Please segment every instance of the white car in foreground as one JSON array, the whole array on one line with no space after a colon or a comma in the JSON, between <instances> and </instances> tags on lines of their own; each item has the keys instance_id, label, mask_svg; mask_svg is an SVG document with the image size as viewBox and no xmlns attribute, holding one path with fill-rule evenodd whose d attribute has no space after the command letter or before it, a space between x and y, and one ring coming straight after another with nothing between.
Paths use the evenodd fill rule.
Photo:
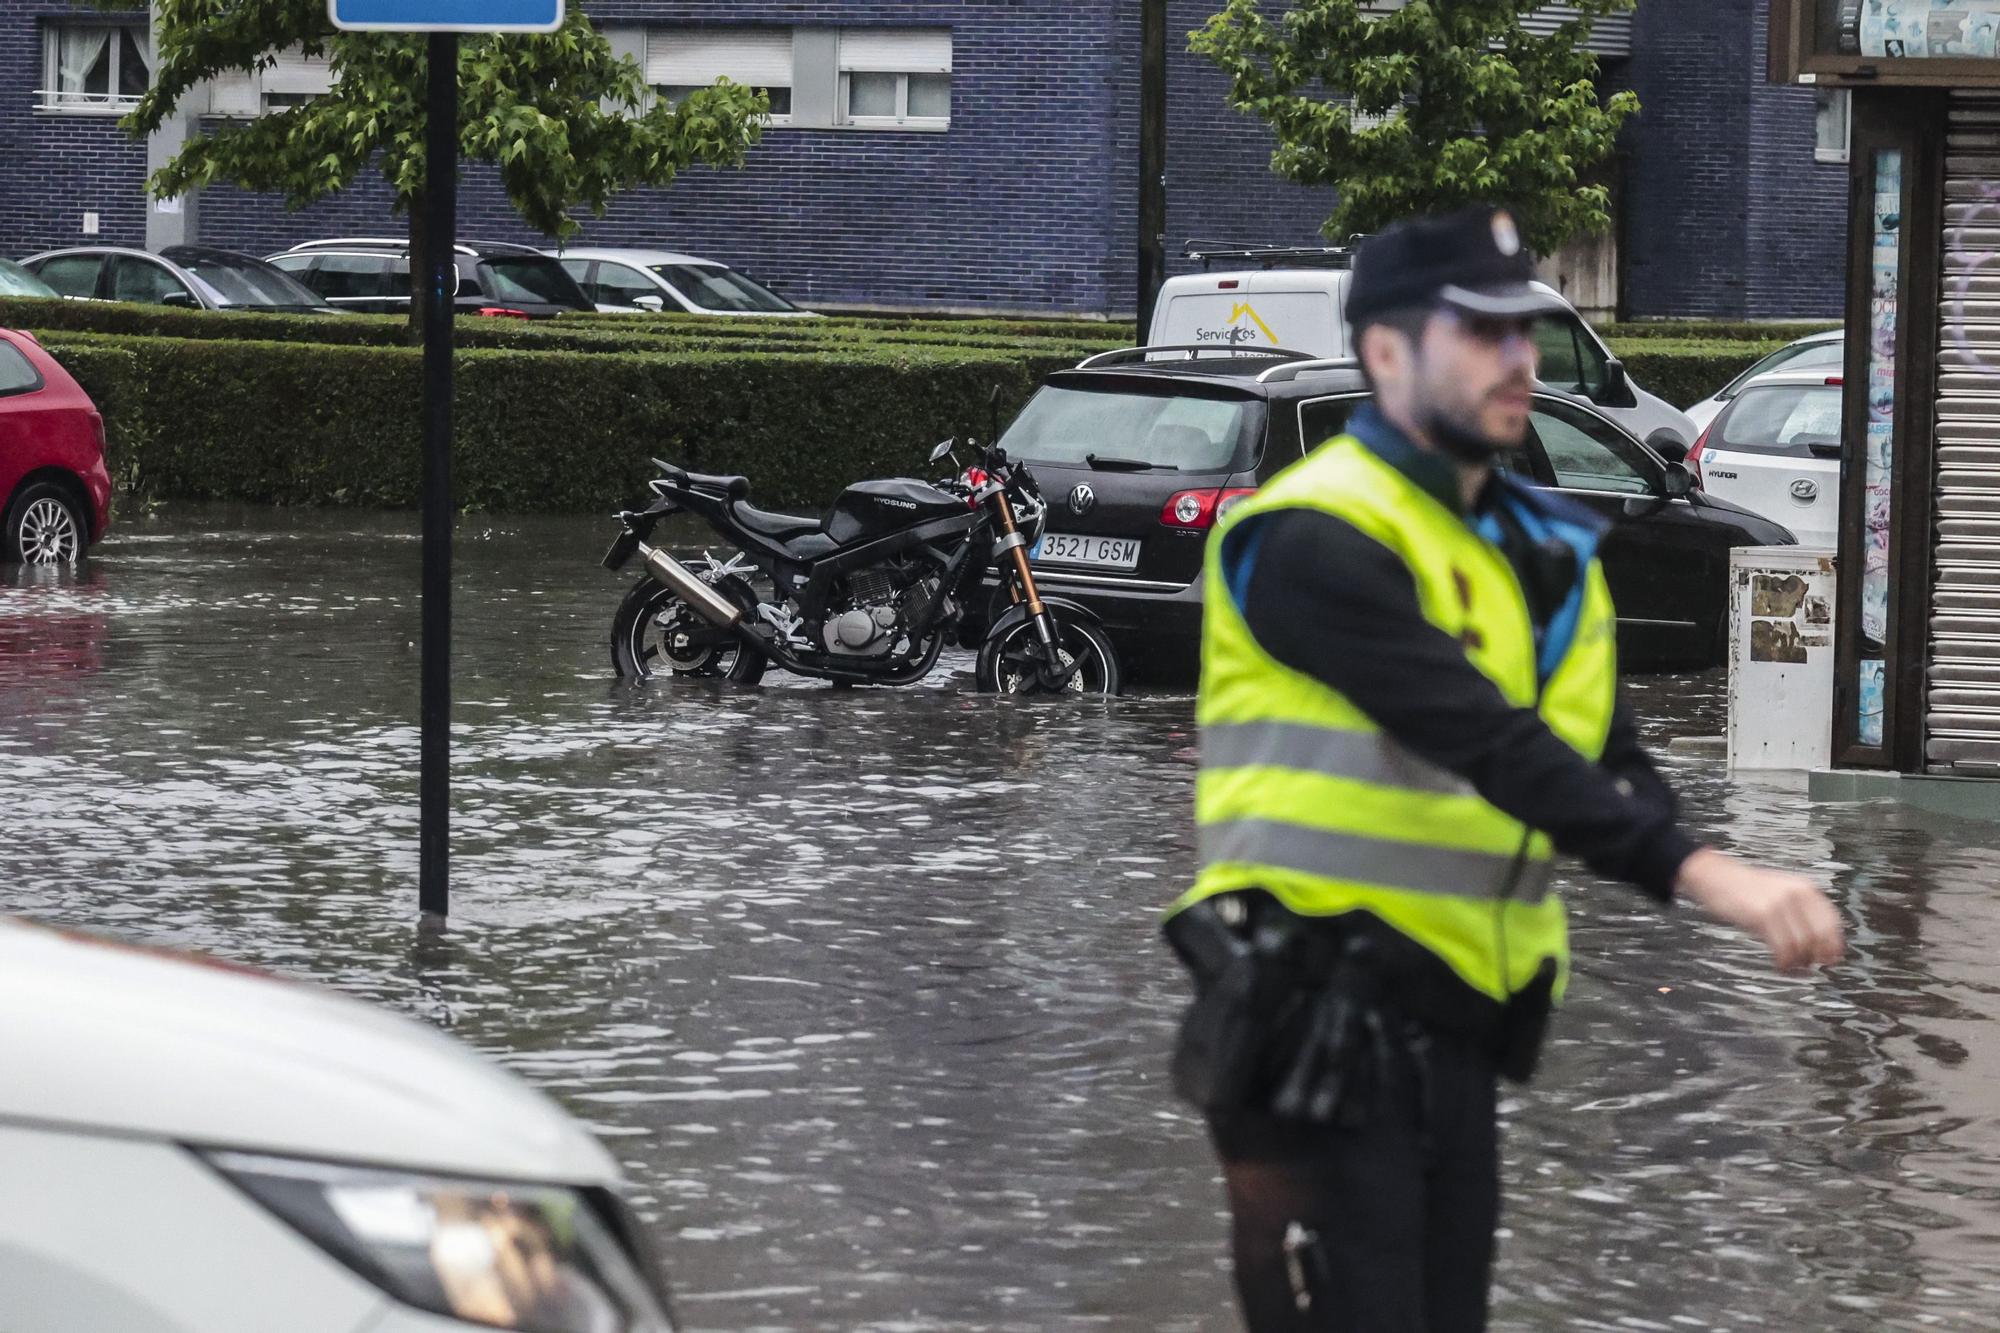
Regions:
<instances>
[{"instance_id":1,"label":"white car in foreground","mask_svg":"<svg viewBox=\"0 0 2000 1333\"><path fill-rule=\"evenodd\" d=\"M552 252L600 311L629 313L654 312L706 314L759 318L807 318L814 317L743 273L719 262L670 251L632 248L578 247Z\"/></svg>"},{"instance_id":2,"label":"white car in foreground","mask_svg":"<svg viewBox=\"0 0 2000 1333\"><path fill-rule=\"evenodd\" d=\"M1838 374L1781 371L1763 375L1743 388L1707 428L1686 461L1707 494L1729 501L1790 528L1804 547L1833 549L1837 544L1843 416L1842 377Z\"/></svg>"},{"instance_id":3,"label":"white car in foreground","mask_svg":"<svg viewBox=\"0 0 2000 1333\"><path fill-rule=\"evenodd\" d=\"M428 1333L497 1328L556 1333L671 1333L666 1297L634 1219L617 1197L617 1166L580 1124L539 1093L430 1028L341 996L236 967L0 919L0 1158L0 1328L7 1333Z\"/></svg>"}]
</instances>

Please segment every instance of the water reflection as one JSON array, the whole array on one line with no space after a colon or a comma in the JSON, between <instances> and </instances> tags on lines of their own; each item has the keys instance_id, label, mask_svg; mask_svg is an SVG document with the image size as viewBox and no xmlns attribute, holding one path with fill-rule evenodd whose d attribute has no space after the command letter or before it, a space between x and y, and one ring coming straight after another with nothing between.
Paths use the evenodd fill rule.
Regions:
<instances>
[{"instance_id":1,"label":"water reflection","mask_svg":"<svg viewBox=\"0 0 2000 1333\"><path fill-rule=\"evenodd\" d=\"M621 688L608 681L607 621L621 588L592 563L605 535L593 521L470 520L459 544L455 924L440 941L415 936L415 519L203 509L124 527L83 577L0 587L0 747L13 795L1 909L124 932L314 977L444 1026L564 1098L623 1158L672 1264L690 1323L712 1329L1231 1329L1220 1200L1198 1127L1170 1097L1162 1061L1182 986L1154 937L1155 915L1189 871L1193 708L1179 695L1033 705L972 696L964 657L919 690L841 691L772 676L769 688ZM1774 978L1747 943L1695 920L1665 921L1627 892L1577 880L1579 977L1541 1086L1508 1104L1509 1204L1497 1328L1994 1328L2000 1304L1993 957L2000 954L1991 830L1881 806L1810 806L1798 782L1730 779L1713 762L1671 758L1693 822L1720 844L1809 866L1832 878L1857 935L1854 963L1820 985ZM1649 736L1719 731L1722 686L1713 676L1637 682Z\"/></svg>"}]
</instances>

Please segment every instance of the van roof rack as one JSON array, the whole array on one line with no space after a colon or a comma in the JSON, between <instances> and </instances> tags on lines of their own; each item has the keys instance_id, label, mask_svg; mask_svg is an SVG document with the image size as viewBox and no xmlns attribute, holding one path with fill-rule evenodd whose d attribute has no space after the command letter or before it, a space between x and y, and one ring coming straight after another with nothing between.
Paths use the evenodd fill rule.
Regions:
<instances>
[{"instance_id":1,"label":"van roof rack","mask_svg":"<svg viewBox=\"0 0 2000 1333\"><path fill-rule=\"evenodd\" d=\"M1351 268L1357 243L1363 238L1357 234L1346 246L1333 247L1249 246L1231 242L1188 240L1183 249L1183 258L1200 262L1204 271L1211 271L1214 263L1220 261L1269 269L1279 267Z\"/></svg>"},{"instance_id":2,"label":"van roof rack","mask_svg":"<svg viewBox=\"0 0 2000 1333\"><path fill-rule=\"evenodd\" d=\"M1256 358L1283 362L1315 360L1311 354L1275 347L1217 344L1164 344L1123 348L1094 355L1078 363L1075 369L1098 369L1121 365L1140 364L1167 365L1213 358ZM1180 354L1172 358L1166 354Z\"/></svg>"}]
</instances>

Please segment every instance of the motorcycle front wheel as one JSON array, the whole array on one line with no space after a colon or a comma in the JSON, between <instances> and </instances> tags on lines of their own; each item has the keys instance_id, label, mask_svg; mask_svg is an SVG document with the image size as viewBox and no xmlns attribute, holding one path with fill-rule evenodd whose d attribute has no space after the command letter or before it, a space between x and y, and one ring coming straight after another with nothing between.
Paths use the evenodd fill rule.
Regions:
<instances>
[{"instance_id":1,"label":"motorcycle front wheel","mask_svg":"<svg viewBox=\"0 0 2000 1333\"><path fill-rule=\"evenodd\" d=\"M737 684L757 684L769 663L763 654L709 624L691 610L677 592L649 578L642 578L628 591L614 617L610 637L614 669L621 678L644 679L662 675L690 678L724 679ZM755 605L754 593L734 577L721 580L716 586L740 605Z\"/></svg>"},{"instance_id":2,"label":"motorcycle front wheel","mask_svg":"<svg viewBox=\"0 0 2000 1333\"><path fill-rule=\"evenodd\" d=\"M975 668L976 687L982 692L1017 694L1057 693L1117 695L1122 685L1122 673L1116 650L1102 629L1089 623L1063 619L1056 617L1058 646L1065 668L1075 667L1059 685L1050 683L1041 645L1032 620L1024 620L989 633L981 645Z\"/></svg>"}]
</instances>

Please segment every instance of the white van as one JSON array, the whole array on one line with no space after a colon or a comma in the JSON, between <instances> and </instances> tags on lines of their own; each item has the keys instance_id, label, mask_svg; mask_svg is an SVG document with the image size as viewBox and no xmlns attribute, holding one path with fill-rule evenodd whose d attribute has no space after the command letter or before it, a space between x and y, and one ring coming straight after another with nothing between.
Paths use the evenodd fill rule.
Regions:
<instances>
[{"instance_id":1,"label":"white van","mask_svg":"<svg viewBox=\"0 0 2000 1333\"><path fill-rule=\"evenodd\" d=\"M1206 250L1190 246L1186 256L1212 266L1219 261L1256 264L1261 267L1176 276L1163 284L1146 339L1147 345L1182 348L1273 347L1331 360L1352 359L1355 355L1343 313L1350 274L1346 250ZM1538 323L1542 381L1551 387L1582 395L1633 434L1678 460L1699 433L1685 413L1633 384L1621 363L1565 300L1567 315ZM1555 290L1537 282L1539 290L1562 299Z\"/></svg>"}]
</instances>

